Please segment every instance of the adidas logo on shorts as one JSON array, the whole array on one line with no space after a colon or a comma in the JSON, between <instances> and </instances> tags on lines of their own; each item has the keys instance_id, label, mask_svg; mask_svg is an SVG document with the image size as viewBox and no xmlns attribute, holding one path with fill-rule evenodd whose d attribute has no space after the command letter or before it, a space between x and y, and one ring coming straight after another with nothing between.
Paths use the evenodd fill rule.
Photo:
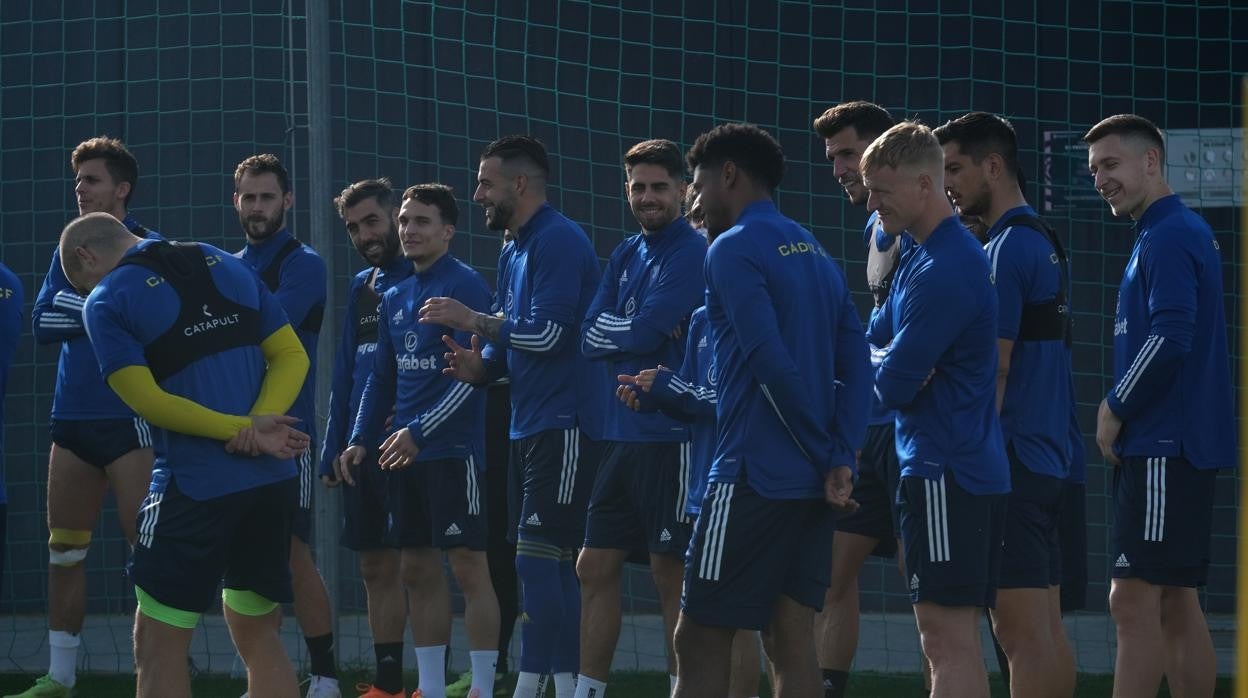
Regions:
<instances>
[{"instance_id":1,"label":"adidas logo on shorts","mask_svg":"<svg viewBox=\"0 0 1248 698\"><path fill-rule=\"evenodd\" d=\"M535 512L526 519L525 524L529 526L540 526L542 522L541 521L536 512Z\"/></svg>"},{"instance_id":2,"label":"adidas logo on shorts","mask_svg":"<svg viewBox=\"0 0 1248 698\"><path fill-rule=\"evenodd\" d=\"M659 538L659 542L670 542L672 538L669 529L663 529Z\"/></svg>"},{"instance_id":3,"label":"adidas logo on shorts","mask_svg":"<svg viewBox=\"0 0 1248 698\"><path fill-rule=\"evenodd\" d=\"M909 586L911 590L917 590L920 584L919 579L915 573L911 578Z\"/></svg>"},{"instance_id":4,"label":"adidas logo on shorts","mask_svg":"<svg viewBox=\"0 0 1248 698\"><path fill-rule=\"evenodd\" d=\"M1130 567L1130 564L1125 555L1126 554L1120 554L1117 559L1115 563L1115 568L1125 568Z\"/></svg>"},{"instance_id":5,"label":"adidas logo on shorts","mask_svg":"<svg viewBox=\"0 0 1248 698\"><path fill-rule=\"evenodd\" d=\"M462 530L453 522L446 530L443 535L450 536L456 536L462 534Z\"/></svg>"}]
</instances>

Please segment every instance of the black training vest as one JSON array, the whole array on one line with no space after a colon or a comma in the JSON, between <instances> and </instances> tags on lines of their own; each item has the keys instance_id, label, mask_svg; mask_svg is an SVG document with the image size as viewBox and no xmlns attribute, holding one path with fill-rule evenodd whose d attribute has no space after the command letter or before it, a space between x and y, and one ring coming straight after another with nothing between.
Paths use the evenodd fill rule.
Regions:
<instances>
[{"instance_id":1,"label":"black training vest","mask_svg":"<svg viewBox=\"0 0 1248 698\"><path fill-rule=\"evenodd\" d=\"M379 319L381 298L372 285L379 273L374 269L367 282L361 286L357 293L355 310L356 336L356 347L377 342L377 328Z\"/></svg>"},{"instance_id":2,"label":"black training vest","mask_svg":"<svg viewBox=\"0 0 1248 698\"><path fill-rule=\"evenodd\" d=\"M158 384L200 359L235 348L260 345L260 311L232 301L222 294L212 279L210 266L221 262L216 256L206 258L199 244L157 241L124 257L118 266L130 264L143 267L155 273L176 292L180 302L179 314L170 329L144 346L145 358ZM148 284L159 283L153 279Z\"/></svg>"},{"instance_id":3,"label":"black training vest","mask_svg":"<svg viewBox=\"0 0 1248 698\"><path fill-rule=\"evenodd\" d=\"M282 264L288 256L303 246L300 241L292 237L280 249L273 260L259 275L271 293L277 293L280 283L280 273ZM319 304L310 308L304 319L296 329L314 333L319 332L322 324L324 312L324 304Z\"/></svg>"},{"instance_id":4,"label":"black training vest","mask_svg":"<svg viewBox=\"0 0 1248 698\"><path fill-rule=\"evenodd\" d=\"M1061 340L1069 347L1072 341L1073 319L1068 303L1067 292L1069 280L1068 257L1055 231L1041 218L1022 212L1007 219L1001 226L1002 230L1021 224L1042 233L1054 248L1059 267L1059 287L1055 297L1051 300L1024 305L1021 316L1018 341L1046 341Z\"/></svg>"}]
</instances>

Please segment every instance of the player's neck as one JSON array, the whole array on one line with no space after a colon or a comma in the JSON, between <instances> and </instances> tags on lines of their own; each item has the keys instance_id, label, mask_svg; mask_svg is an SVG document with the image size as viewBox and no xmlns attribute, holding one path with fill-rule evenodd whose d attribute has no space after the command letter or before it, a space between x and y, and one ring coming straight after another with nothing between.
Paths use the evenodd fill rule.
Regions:
<instances>
[{"instance_id":1,"label":"player's neck","mask_svg":"<svg viewBox=\"0 0 1248 698\"><path fill-rule=\"evenodd\" d=\"M517 202L517 206L512 218L507 225L507 229L514 231L518 231L523 228L546 202L545 195L540 198L531 200L522 200Z\"/></svg>"},{"instance_id":2,"label":"player's neck","mask_svg":"<svg viewBox=\"0 0 1248 698\"><path fill-rule=\"evenodd\" d=\"M1027 201L1017 186L1013 186L1005 191L993 193L991 203L987 212L982 217L985 226L990 229L1002 218L1007 211L1022 206L1027 205Z\"/></svg>"},{"instance_id":3,"label":"player's neck","mask_svg":"<svg viewBox=\"0 0 1248 698\"><path fill-rule=\"evenodd\" d=\"M935 200L929 205L925 207L919 216L905 231L918 243L922 245L945 219L953 215L953 209L946 199L942 197Z\"/></svg>"},{"instance_id":4,"label":"player's neck","mask_svg":"<svg viewBox=\"0 0 1248 698\"><path fill-rule=\"evenodd\" d=\"M1172 189L1163 178L1151 186L1148 194L1138 208L1130 212L1130 218L1137 222L1155 202L1174 193Z\"/></svg>"},{"instance_id":5,"label":"player's neck","mask_svg":"<svg viewBox=\"0 0 1248 698\"><path fill-rule=\"evenodd\" d=\"M438 254L420 258L414 258L411 260L414 268L417 273L422 273L430 268L450 251L449 249L440 251Z\"/></svg>"}]
</instances>

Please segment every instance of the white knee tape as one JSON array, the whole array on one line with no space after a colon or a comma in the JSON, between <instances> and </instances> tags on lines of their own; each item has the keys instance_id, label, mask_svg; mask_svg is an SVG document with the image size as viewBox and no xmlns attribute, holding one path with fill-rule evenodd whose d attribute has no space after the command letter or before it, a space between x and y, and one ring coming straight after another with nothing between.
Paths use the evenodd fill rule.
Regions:
<instances>
[{"instance_id":1,"label":"white knee tape","mask_svg":"<svg viewBox=\"0 0 1248 698\"><path fill-rule=\"evenodd\" d=\"M49 562L53 565L65 567L71 567L81 563L86 557L88 552L87 548L73 548L66 550L60 550L50 549L49 556Z\"/></svg>"}]
</instances>

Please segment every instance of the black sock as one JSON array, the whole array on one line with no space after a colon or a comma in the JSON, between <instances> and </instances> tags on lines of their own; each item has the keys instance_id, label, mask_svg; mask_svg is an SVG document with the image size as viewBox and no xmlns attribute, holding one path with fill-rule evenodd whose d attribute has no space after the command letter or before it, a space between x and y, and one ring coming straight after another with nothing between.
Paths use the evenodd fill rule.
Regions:
<instances>
[{"instance_id":1,"label":"black sock","mask_svg":"<svg viewBox=\"0 0 1248 698\"><path fill-rule=\"evenodd\" d=\"M315 637L305 637L305 643L310 653L311 674L333 679L337 678L336 665L333 653L333 633Z\"/></svg>"},{"instance_id":2,"label":"black sock","mask_svg":"<svg viewBox=\"0 0 1248 698\"><path fill-rule=\"evenodd\" d=\"M848 680L849 672L829 669L822 669L823 678L824 698L843 698Z\"/></svg>"},{"instance_id":3,"label":"black sock","mask_svg":"<svg viewBox=\"0 0 1248 698\"><path fill-rule=\"evenodd\" d=\"M402 683L403 659L403 642L394 642L392 643L379 643L374 645L376 661L376 674L373 686L387 693L400 693L403 689Z\"/></svg>"}]
</instances>

